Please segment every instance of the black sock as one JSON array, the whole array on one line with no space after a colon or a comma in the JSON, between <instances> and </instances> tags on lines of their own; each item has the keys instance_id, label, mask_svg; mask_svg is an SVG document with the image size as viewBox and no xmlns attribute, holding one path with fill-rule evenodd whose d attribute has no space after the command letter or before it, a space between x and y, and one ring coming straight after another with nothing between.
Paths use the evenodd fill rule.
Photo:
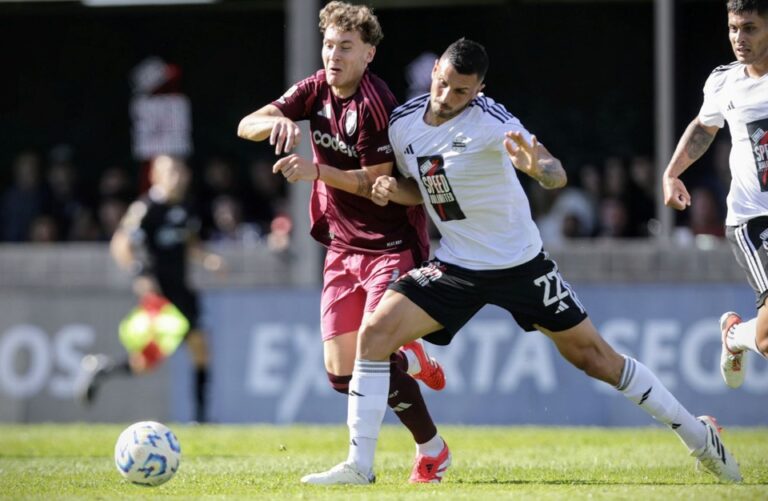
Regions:
<instances>
[{"instance_id":1,"label":"black sock","mask_svg":"<svg viewBox=\"0 0 768 501\"><path fill-rule=\"evenodd\" d=\"M195 403L195 420L200 423L207 422L207 397L208 375L208 367L197 367L195 370L195 385L194 389Z\"/></svg>"}]
</instances>

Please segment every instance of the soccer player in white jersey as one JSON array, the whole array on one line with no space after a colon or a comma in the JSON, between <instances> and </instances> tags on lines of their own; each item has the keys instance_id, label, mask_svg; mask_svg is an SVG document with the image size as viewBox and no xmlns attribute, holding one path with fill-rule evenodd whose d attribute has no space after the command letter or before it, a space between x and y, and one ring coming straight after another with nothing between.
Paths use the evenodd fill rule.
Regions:
<instances>
[{"instance_id":1,"label":"soccer player in white jersey","mask_svg":"<svg viewBox=\"0 0 768 501\"><path fill-rule=\"evenodd\" d=\"M721 372L726 384L736 389L745 381L746 350L755 352L764 358L768 357L768 309L765 305L768 289L768 76L768 0L732 0L727 3L729 38L737 61L714 69L705 83L703 104L698 115L685 130L663 176L665 203L674 209L683 210L691 204L691 198L680 177L687 168L703 155L712 142L718 130L728 123L732 141L732 147L729 160L732 181L727 199L726 234L738 263L746 271L749 282L756 294L757 315L745 322L736 312L728 311L719 318L722 336Z\"/></svg>"},{"instance_id":2,"label":"soccer player in white jersey","mask_svg":"<svg viewBox=\"0 0 768 501\"><path fill-rule=\"evenodd\" d=\"M393 202L409 205L424 204L442 236L434 260L395 281L360 331L357 358L349 391L348 422L351 437L348 459L330 470L305 477L303 482L330 484L370 483L373 476L374 453L387 402L389 355L401 345L420 337L437 344L447 344L465 323L487 303L508 309L517 323L527 331L538 330L550 337L563 357L591 377L606 382L659 421L673 429L700 464L722 481L741 481L739 466L721 443L716 422L710 416L693 417L642 362L616 352L597 332L571 287L562 278L555 263L542 249L542 242L514 168L535 179L545 188L560 188L566 184L566 175L561 163L502 106L480 93L489 61L482 45L462 38L448 47L433 68L430 95L418 97L395 109L390 119L390 139L404 180L381 175L373 185L373 199L381 205ZM451 460L446 454L443 465Z\"/></svg>"}]
</instances>

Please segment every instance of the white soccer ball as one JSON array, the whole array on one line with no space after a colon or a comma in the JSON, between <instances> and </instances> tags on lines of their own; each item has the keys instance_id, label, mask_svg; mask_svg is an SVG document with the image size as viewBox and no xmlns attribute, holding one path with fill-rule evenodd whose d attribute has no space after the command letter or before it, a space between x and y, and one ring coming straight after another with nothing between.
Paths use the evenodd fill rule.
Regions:
<instances>
[{"instance_id":1,"label":"white soccer ball","mask_svg":"<svg viewBox=\"0 0 768 501\"><path fill-rule=\"evenodd\" d=\"M121 433L115 446L114 457L117 469L125 478L134 483L143 485L154 486L165 483L173 477L179 468L181 456L181 449L178 439L170 429L161 423L150 421L143 421L132 424Z\"/></svg>"}]
</instances>

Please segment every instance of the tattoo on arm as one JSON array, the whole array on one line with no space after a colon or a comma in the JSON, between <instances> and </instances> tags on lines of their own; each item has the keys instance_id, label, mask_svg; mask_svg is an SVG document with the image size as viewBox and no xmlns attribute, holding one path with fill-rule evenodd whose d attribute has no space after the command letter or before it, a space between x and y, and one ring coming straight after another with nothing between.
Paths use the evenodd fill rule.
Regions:
<instances>
[{"instance_id":1,"label":"tattoo on arm","mask_svg":"<svg viewBox=\"0 0 768 501\"><path fill-rule=\"evenodd\" d=\"M363 197L367 198L371 198L372 183L368 175L364 170L354 172L357 178L357 185L356 194Z\"/></svg>"},{"instance_id":2,"label":"tattoo on arm","mask_svg":"<svg viewBox=\"0 0 768 501\"><path fill-rule=\"evenodd\" d=\"M546 189L552 189L561 186L564 180L564 171L559 163L551 158L546 160L540 160L539 163L540 171L537 180L540 184L540 185Z\"/></svg>"},{"instance_id":3,"label":"tattoo on arm","mask_svg":"<svg viewBox=\"0 0 768 501\"><path fill-rule=\"evenodd\" d=\"M692 129L690 130L688 140L686 141L685 150L689 158L694 161L700 158L707 150L713 141L715 136L707 132L704 128L699 125L694 125Z\"/></svg>"}]
</instances>

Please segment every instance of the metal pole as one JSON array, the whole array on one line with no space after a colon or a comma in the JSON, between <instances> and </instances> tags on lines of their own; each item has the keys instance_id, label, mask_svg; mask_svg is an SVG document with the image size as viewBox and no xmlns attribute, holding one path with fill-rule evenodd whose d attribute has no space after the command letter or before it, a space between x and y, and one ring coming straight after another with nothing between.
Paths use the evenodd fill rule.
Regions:
<instances>
[{"instance_id":1,"label":"metal pole","mask_svg":"<svg viewBox=\"0 0 768 501\"><path fill-rule=\"evenodd\" d=\"M662 174L673 153L674 143L674 113L675 109L674 80L674 0L654 0L654 23L655 41L654 45L655 59L655 138L656 160L656 215L660 222L659 237L669 239L672 233L674 222L672 209L668 208L664 205L661 183Z\"/></svg>"},{"instance_id":2,"label":"metal pole","mask_svg":"<svg viewBox=\"0 0 768 501\"><path fill-rule=\"evenodd\" d=\"M286 88L296 82L310 75L319 68L319 56L320 50L318 22L319 0L284 0L286 23L285 39L286 53ZM311 238L308 211L312 183L298 182L289 186L290 210L293 223L293 238L291 246L292 260L290 283L294 285L317 285L321 279L321 246ZM304 122L301 125L303 139L296 152L307 158L312 158L308 123Z\"/></svg>"}]
</instances>

